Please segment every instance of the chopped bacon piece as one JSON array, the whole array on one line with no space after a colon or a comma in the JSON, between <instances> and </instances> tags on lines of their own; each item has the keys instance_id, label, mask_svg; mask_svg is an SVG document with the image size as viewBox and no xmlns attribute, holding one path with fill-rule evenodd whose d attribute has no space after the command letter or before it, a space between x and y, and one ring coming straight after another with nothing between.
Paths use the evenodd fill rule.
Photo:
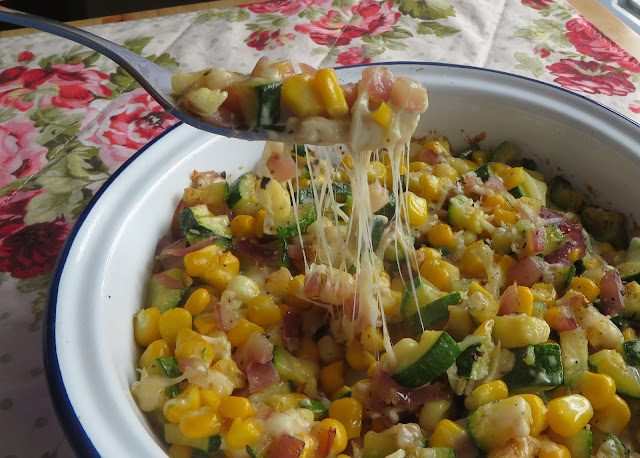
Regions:
<instances>
[{"instance_id":1,"label":"chopped bacon piece","mask_svg":"<svg viewBox=\"0 0 640 458\"><path fill-rule=\"evenodd\" d=\"M224 302L220 302L213 307L214 312L216 316L218 323L222 329L222 330L226 331L233 327L236 323L234 322L236 321L232 311L228 303Z\"/></svg>"},{"instance_id":2,"label":"chopped bacon piece","mask_svg":"<svg viewBox=\"0 0 640 458\"><path fill-rule=\"evenodd\" d=\"M495 177L491 176L485 181L483 188L488 191L491 191L491 193L484 193L487 194L499 194L505 191L506 189L503 181Z\"/></svg>"},{"instance_id":3,"label":"chopped bacon piece","mask_svg":"<svg viewBox=\"0 0 640 458\"><path fill-rule=\"evenodd\" d=\"M284 316L282 328L282 336L287 350L291 351L295 351L297 348L303 335L303 319L301 315L295 311L289 310Z\"/></svg>"},{"instance_id":4,"label":"chopped bacon piece","mask_svg":"<svg viewBox=\"0 0 640 458\"><path fill-rule=\"evenodd\" d=\"M531 246L528 248L531 253L535 254L543 252L545 247L545 243L544 232L538 229L532 229L531 232L531 241L530 239Z\"/></svg>"},{"instance_id":5,"label":"chopped bacon piece","mask_svg":"<svg viewBox=\"0 0 640 458\"><path fill-rule=\"evenodd\" d=\"M540 280L543 273L545 262L544 260L536 256L528 256L516 263L509 271L509 278L513 281L517 282L517 284L524 286L531 286Z\"/></svg>"},{"instance_id":6,"label":"chopped bacon piece","mask_svg":"<svg viewBox=\"0 0 640 458\"><path fill-rule=\"evenodd\" d=\"M293 178L297 175L298 171L296 164L290 154L280 153L275 153L270 156L266 162L266 166L275 180L281 183Z\"/></svg>"},{"instance_id":7,"label":"chopped bacon piece","mask_svg":"<svg viewBox=\"0 0 640 458\"><path fill-rule=\"evenodd\" d=\"M318 457L325 457L329 456L335 440L336 432L336 428L331 428L327 431L326 435L322 435L320 438L317 450Z\"/></svg>"},{"instance_id":8,"label":"chopped bacon piece","mask_svg":"<svg viewBox=\"0 0 640 458\"><path fill-rule=\"evenodd\" d=\"M250 393L252 393L263 390L279 380L279 375L273 363L270 361L265 363L253 362L247 365L246 372L245 370Z\"/></svg>"},{"instance_id":9,"label":"chopped bacon piece","mask_svg":"<svg viewBox=\"0 0 640 458\"><path fill-rule=\"evenodd\" d=\"M391 92L391 101L401 107L401 108L410 112L421 113L427 110L428 102L427 91L425 87L413 79L401 76L395 79Z\"/></svg>"},{"instance_id":10,"label":"chopped bacon piece","mask_svg":"<svg viewBox=\"0 0 640 458\"><path fill-rule=\"evenodd\" d=\"M253 333L243 345L239 346L233 355L234 360L240 368L246 368L252 363L256 362L262 364L264 364L271 361L273 357L273 344L269 341L265 335L258 333Z\"/></svg>"},{"instance_id":11,"label":"chopped bacon piece","mask_svg":"<svg viewBox=\"0 0 640 458\"><path fill-rule=\"evenodd\" d=\"M520 303L517 286L515 283L506 288L500 300L500 305L498 315L507 315L517 313Z\"/></svg>"},{"instance_id":12,"label":"chopped bacon piece","mask_svg":"<svg viewBox=\"0 0 640 458\"><path fill-rule=\"evenodd\" d=\"M440 163L446 162L446 160L443 156L428 148L424 148L419 151L416 155L415 159L416 161L425 162L430 165L434 165Z\"/></svg>"},{"instance_id":13,"label":"chopped bacon piece","mask_svg":"<svg viewBox=\"0 0 640 458\"><path fill-rule=\"evenodd\" d=\"M362 82L367 92L369 99L375 102L388 101L391 96L392 90L394 86L395 76L389 68L385 67L374 67L366 67L362 73Z\"/></svg>"},{"instance_id":14,"label":"chopped bacon piece","mask_svg":"<svg viewBox=\"0 0 640 458\"><path fill-rule=\"evenodd\" d=\"M547 321L551 329L559 332L577 329L578 326L574 316L573 309L569 306L563 305L557 307L558 312L552 315L548 316Z\"/></svg>"},{"instance_id":15,"label":"chopped bacon piece","mask_svg":"<svg viewBox=\"0 0 640 458\"><path fill-rule=\"evenodd\" d=\"M600 281L600 294L601 306L605 315L612 316L616 316L624 309L623 300L623 288L620 276L617 270L611 270L603 275Z\"/></svg>"},{"instance_id":16,"label":"chopped bacon piece","mask_svg":"<svg viewBox=\"0 0 640 458\"><path fill-rule=\"evenodd\" d=\"M298 458L302 453L304 449L305 443L303 440L290 435L282 435L276 439L270 451L270 456L282 458Z\"/></svg>"},{"instance_id":17,"label":"chopped bacon piece","mask_svg":"<svg viewBox=\"0 0 640 458\"><path fill-rule=\"evenodd\" d=\"M480 193L477 191L483 186L483 182L479 177L472 175L465 175L462 181L462 189L465 196L472 198Z\"/></svg>"},{"instance_id":18,"label":"chopped bacon piece","mask_svg":"<svg viewBox=\"0 0 640 458\"><path fill-rule=\"evenodd\" d=\"M354 104L358 96L358 89L356 83L348 83L340 85L340 86L344 95L348 106L351 108Z\"/></svg>"}]
</instances>

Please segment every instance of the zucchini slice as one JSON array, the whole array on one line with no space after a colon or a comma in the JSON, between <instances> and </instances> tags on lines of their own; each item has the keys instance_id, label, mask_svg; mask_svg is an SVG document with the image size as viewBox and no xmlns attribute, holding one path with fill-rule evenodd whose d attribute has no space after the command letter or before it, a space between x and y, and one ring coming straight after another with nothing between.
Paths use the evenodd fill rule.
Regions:
<instances>
[{"instance_id":1,"label":"zucchini slice","mask_svg":"<svg viewBox=\"0 0 640 458\"><path fill-rule=\"evenodd\" d=\"M616 458L625 458L630 456L630 449L625 445L622 442L617 436L611 433L607 433L603 442L598 449L597 455L595 455L599 457Z\"/></svg>"},{"instance_id":2,"label":"zucchini slice","mask_svg":"<svg viewBox=\"0 0 640 458\"><path fill-rule=\"evenodd\" d=\"M560 176L555 176L552 182L549 192L549 199L559 208L565 211L579 212L587 200L585 195L574 190L570 182Z\"/></svg>"},{"instance_id":3,"label":"zucchini slice","mask_svg":"<svg viewBox=\"0 0 640 458\"><path fill-rule=\"evenodd\" d=\"M550 431L549 434L550 439L557 443L565 446L569 450L571 458L590 458L593 445L593 434L591 430L585 427L574 436L567 438Z\"/></svg>"},{"instance_id":4,"label":"zucchini slice","mask_svg":"<svg viewBox=\"0 0 640 458\"><path fill-rule=\"evenodd\" d=\"M226 215L213 216L205 204L201 204L182 210L178 215L178 220L182 231L191 246L203 240L214 236L219 239L218 245L224 248L231 246L232 231L231 231L229 217Z\"/></svg>"},{"instance_id":5,"label":"zucchini slice","mask_svg":"<svg viewBox=\"0 0 640 458\"><path fill-rule=\"evenodd\" d=\"M158 308L161 313L177 306L186 292L187 287L184 281L185 272L181 269L175 268L152 276L149 284L148 295L148 306ZM161 278L162 274L168 276L172 279L177 281L176 286L179 284L183 287L174 289L165 286L166 282L163 282Z\"/></svg>"},{"instance_id":6,"label":"zucchini slice","mask_svg":"<svg viewBox=\"0 0 640 458\"><path fill-rule=\"evenodd\" d=\"M275 344L273 351L273 363L282 379L300 383L305 383L316 375L316 371L314 365L307 360L300 359L290 354L284 347Z\"/></svg>"},{"instance_id":7,"label":"zucchini slice","mask_svg":"<svg viewBox=\"0 0 640 458\"><path fill-rule=\"evenodd\" d=\"M236 214L245 214L255 216L260 207L257 201L255 188L257 176L252 172L246 172L237 178L232 185L229 193L227 203L230 209Z\"/></svg>"},{"instance_id":8,"label":"zucchini slice","mask_svg":"<svg viewBox=\"0 0 640 458\"><path fill-rule=\"evenodd\" d=\"M627 363L631 366L640 366L640 339L634 339L623 342L623 347Z\"/></svg>"},{"instance_id":9,"label":"zucchini slice","mask_svg":"<svg viewBox=\"0 0 640 458\"><path fill-rule=\"evenodd\" d=\"M414 347L412 358L392 374L393 380L400 385L411 388L421 387L446 371L455 361L461 351L457 342L448 334L442 331L425 331L421 337L420 343Z\"/></svg>"},{"instance_id":10,"label":"zucchini slice","mask_svg":"<svg viewBox=\"0 0 640 458\"><path fill-rule=\"evenodd\" d=\"M188 446L208 452L214 452L219 450L221 445L221 436L216 435L201 439L192 439L185 437L180 428L179 424L167 423L164 426L164 437L166 442L170 444L183 445Z\"/></svg>"},{"instance_id":11,"label":"zucchini slice","mask_svg":"<svg viewBox=\"0 0 640 458\"><path fill-rule=\"evenodd\" d=\"M560 345L553 343L543 344L531 345L510 349L515 355L515 362L512 370L503 376L503 381L507 384L510 393L534 392L534 391L550 389L563 384L563 366Z\"/></svg>"},{"instance_id":12,"label":"zucchini slice","mask_svg":"<svg viewBox=\"0 0 640 458\"><path fill-rule=\"evenodd\" d=\"M584 228L598 240L611 243L617 249L624 249L627 245L627 235L625 219L623 213L612 211L608 211L598 207L590 206L584 206L580 212Z\"/></svg>"},{"instance_id":13,"label":"zucchini slice","mask_svg":"<svg viewBox=\"0 0 640 458\"><path fill-rule=\"evenodd\" d=\"M404 317L409 317L417 313L422 307L435 301L440 296L440 291L422 276L416 276L412 282L405 285L401 298L401 312Z\"/></svg>"},{"instance_id":14,"label":"zucchini slice","mask_svg":"<svg viewBox=\"0 0 640 458\"><path fill-rule=\"evenodd\" d=\"M589 357L589 365L597 372L606 374L612 377L616 384L616 392L621 395L625 395L634 398L640 399L640 372L634 367L628 365L620 354L614 350L605 349L594 354Z\"/></svg>"},{"instance_id":15,"label":"zucchini slice","mask_svg":"<svg viewBox=\"0 0 640 458\"><path fill-rule=\"evenodd\" d=\"M328 406L325 404L319 401L307 398L305 398L298 402L298 407L307 409L311 410L314 414L314 420L319 421L327 417L328 413Z\"/></svg>"},{"instance_id":16,"label":"zucchini slice","mask_svg":"<svg viewBox=\"0 0 640 458\"><path fill-rule=\"evenodd\" d=\"M458 194L450 199L448 207L448 222L457 229L460 228L469 230L479 235L483 230L482 220L484 219L484 213L473 205L473 200L467 197L463 194Z\"/></svg>"},{"instance_id":17,"label":"zucchini slice","mask_svg":"<svg viewBox=\"0 0 640 458\"><path fill-rule=\"evenodd\" d=\"M244 120L248 127L252 129L272 127L280 121L280 102L282 87L282 82L276 81L255 81L255 79L246 82L233 85L227 90L229 103L233 102L238 105L243 115Z\"/></svg>"},{"instance_id":18,"label":"zucchini slice","mask_svg":"<svg viewBox=\"0 0 640 458\"><path fill-rule=\"evenodd\" d=\"M312 223L316 221L317 217L317 210L315 204L311 203L302 203L297 206L297 211L292 211L290 217L276 228L276 237L283 239L289 239L295 236L299 233L304 233ZM296 213L298 218L296 219Z\"/></svg>"},{"instance_id":19,"label":"zucchini slice","mask_svg":"<svg viewBox=\"0 0 640 458\"><path fill-rule=\"evenodd\" d=\"M412 334L416 335L429 328L437 324L448 320L449 316L449 306L457 305L462 299L462 294L458 291L454 291L429 303L421 308L418 312L410 316L409 323Z\"/></svg>"},{"instance_id":20,"label":"zucchini slice","mask_svg":"<svg viewBox=\"0 0 640 458\"><path fill-rule=\"evenodd\" d=\"M588 342L586 332L582 329L578 328L573 330L559 332L560 345L562 356L562 362L564 370L564 384L569 387L575 389L579 387L583 373L588 370Z\"/></svg>"},{"instance_id":21,"label":"zucchini slice","mask_svg":"<svg viewBox=\"0 0 640 458\"><path fill-rule=\"evenodd\" d=\"M507 164L513 163L519 156L519 151L517 147L511 142L505 141L498 146L493 152L491 159L492 162L499 162Z\"/></svg>"}]
</instances>

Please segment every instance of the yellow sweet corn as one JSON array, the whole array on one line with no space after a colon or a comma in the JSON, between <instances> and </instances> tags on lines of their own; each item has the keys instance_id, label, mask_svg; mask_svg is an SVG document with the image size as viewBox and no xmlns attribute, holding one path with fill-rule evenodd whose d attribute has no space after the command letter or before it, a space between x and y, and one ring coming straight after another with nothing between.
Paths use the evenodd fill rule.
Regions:
<instances>
[{"instance_id":1,"label":"yellow sweet corn","mask_svg":"<svg viewBox=\"0 0 640 458\"><path fill-rule=\"evenodd\" d=\"M357 399L350 397L345 397L332 402L329 407L329 417L337 420L344 426L348 439L359 438L362 428L363 406Z\"/></svg>"},{"instance_id":2,"label":"yellow sweet corn","mask_svg":"<svg viewBox=\"0 0 640 458\"><path fill-rule=\"evenodd\" d=\"M183 261L186 273L190 276L194 277L198 277L202 275L206 272L213 266L217 264L219 258L222 253L222 249L216 245L211 245L193 252L186 254Z\"/></svg>"},{"instance_id":3,"label":"yellow sweet corn","mask_svg":"<svg viewBox=\"0 0 640 458\"><path fill-rule=\"evenodd\" d=\"M339 421L333 418L325 418L320 423L318 427L318 444L327 444L328 442L327 438L330 430L334 430L335 431L333 443L330 450L322 450L325 456L329 456L336 455L345 450L348 441L347 432L344 425Z\"/></svg>"},{"instance_id":4,"label":"yellow sweet corn","mask_svg":"<svg viewBox=\"0 0 640 458\"><path fill-rule=\"evenodd\" d=\"M185 389L185 390L166 402L163 408L163 412L166 419L170 422L175 424L179 424L183 417L192 412L194 412L201 408L200 388L196 385L191 385Z\"/></svg>"},{"instance_id":5,"label":"yellow sweet corn","mask_svg":"<svg viewBox=\"0 0 640 458\"><path fill-rule=\"evenodd\" d=\"M630 408L625 400L616 394L615 394L609 403L605 406L596 411L592 419L591 424L600 430L604 432L612 433L618 435L622 432L629 422L631 418Z\"/></svg>"},{"instance_id":6,"label":"yellow sweet corn","mask_svg":"<svg viewBox=\"0 0 640 458\"><path fill-rule=\"evenodd\" d=\"M229 251L222 253L219 259L219 264L220 268L225 270L229 272L234 276L238 275L240 266L239 260L234 254Z\"/></svg>"},{"instance_id":7,"label":"yellow sweet corn","mask_svg":"<svg viewBox=\"0 0 640 458\"><path fill-rule=\"evenodd\" d=\"M277 393L270 395L266 398L265 403L268 406L278 411L282 412L293 408L297 408L301 400L308 399L308 397L301 393Z\"/></svg>"},{"instance_id":8,"label":"yellow sweet corn","mask_svg":"<svg viewBox=\"0 0 640 458\"><path fill-rule=\"evenodd\" d=\"M189 328L182 328L177 331L176 341L175 356L177 360L195 359L202 360L208 368L211 364L216 353L210 343L203 339L201 335Z\"/></svg>"},{"instance_id":9,"label":"yellow sweet corn","mask_svg":"<svg viewBox=\"0 0 640 458\"><path fill-rule=\"evenodd\" d=\"M430 174L421 174L418 180L419 186L419 195L424 198L429 202L435 203L439 200L444 188L442 180Z\"/></svg>"},{"instance_id":10,"label":"yellow sweet corn","mask_svg":"<svg viewBox=\"0 0 640 458\"><path fill-rule=\"evenodd\" d=\"M313 76L308 74L297 74L285 78L282 85L281 98L282 103L297 116L305 118L312 116L322 116L326 111L322 100L314 90L312 86Z\"/></svg>"},{"instance_id":11,"label":"yellow sweet corn","mask_svg":"<svg viewBox=\"0 0 640 458\"><path fill-rule=\"evenodd\" d=\"M550 429L562 437L571 437L575 435L588 424L594 414L591 404L587 398L581 395L574 394L560 397L552 400L547 404L547 419Z\"/></svg>"},{"instance_id":12,"label":"yellow sweet corn","mask_svg":"<svg viewBox=\"0 0 640 458\"><path fill-rule=\"evenodd\" d=\"M512 208L506 198L499 194L493 194L484 197L482 201L482 206L491 209L500 208L504 209L508 209L508 210Z\"/></svg>"},{"instance_id":13,"label":"yellow sweet corn","mask_svg":"<svg viewBox=\"0 0 640 458\"><path fill-rule=\"evenodd\" d=\"M214 288L218 292L222 292L227 286L233 277L232 273L224 269L218 267L207 271L201 277L206 283Z\"/></svg>"},{"instance_id":14,"label":"yellow sweet corn","mask_svg":"<svg viewBox=\"0 0 640 458\"><path fill-rule=\"evenodd\" d=\"M517 293L519 300L519 305L517 311L519 313L523 313L528 315L532 315L533 303L534 299L533 294L530 288L523 286L517 286Z\"/></svg>"},{"instance_id":15,"label":"yellow sweet corn","mask_svg":"<svg viewBox=\"0 0 640 458\"><path fill-rule=\"evenodd\" d=\"M492 295L477 282L473 281L470 286L468 290L468 295L470 295L476 292L479 292L490 299L494 299Z\"/></svg>"},{"instance_id":16,"label":"yellow sweet corn","mask_svg":"<svg viewBox=\"0 0 640 458\"><path fill-rule=\"evenodd\" d=\"M431 150L439 155L446 156L451 156L449 142L445 140L444 136L428 141L423 147L424 150Z\"/></svg>"},{"instance_id":17,"label":"yellow sweet corn","mask_svg":"<svg viewBox=\"0 0 640 458\"><path fill-rule=\"evenodd\" d=\"M192 316L196 316L203 312L206 307L210 301L210 295L207 289L203 288L198 288L190 295L185 304L184 307L186 309L190 312Z\"/></svg>"},{"instance_id":18,"label":"yellow sweet corn","mask_svg":"<svg viewBox=\"0 0 640 458\"><path fill-rule=\"evenodd\" d=\"M452 399L436 399L432 400L427 400L420 410L419 419L419 423L424 432L427 436L431 435L440 421L445 418L453 405Z\"/></svg>"},{"instance_id":19,"label":"yellow sweet corn","mask_svg":"<svg viewBox=\"0 0 640 458\"><path fill-rule=\"evenodd\" d=\"M465 306L450 306L449 309L450 316L447 324L446 331L457 340L461 340L473 331L474 325L473 320Z\"/></svg>"},{"instance_id":20,"label":"yellow sweet corn","mask_svg":"<svg viewBox=\"0 0 640 458\"><path fill-rule=\"evenodd\" d=\"M330 396L343 386L344 386L344 360L340 360L324 366L321 370L319 377L322 388L325 393Z\"/></svg>"},{"instance_id":21,"label":"yellow sweet corn","mask_svg":"<svg viewBox=\"0 0 640 458\"><path fill-rule=\"evenodd\" d=\"M383 348L383 335L381 331L377 328L371 326L367 326L362 332L360 340L365 349L370 353L374 355L379 353Z\"/></svg>"},{"instance_id":22,"label":"yellow sweet corn","mask_svg":"<svg viewBox=\"0 0 640 458\"><path fill-rule=\"evenodd\" d=\"M365 349L360 342L356 340L352 340L347 346L346 354L346 358L351 367L357 370L367 370L371 364L375 362L374 356Z\"/></svg>"},{"instance_id":23,"label":"yellow sweet corn","mask_svg":"<svg viewBox=\"0 0 640 458\"><path fill-rule=\"evenodd\" d=\"M258 333L262 334L266 331L262 327L242 317L235 326L227 331L227 336L229 340L233 346L239 346L247 342L253 333Z\"/></svg>"},{"instance_id":24,"label":"yellow sweet corn","mask_svg":"<svg viewBox=\"0 0 640 458\"><path fill-rule=\"evenodd\" d=\"M518 217L516 212L512 210L507 210L498 207L494 209L493 214L494 217L492 222L494 226L498 227L505 226L511 226L518 222Z\"/></svg>"},{"instance_id":25,"label":"yellow sweet corn","mask_svg":"<svg viewBox=\"0 0 640 458\"><path fill-rule=\"evenodd\" d=\"M267 213L265 209L262 209L258 210L255 217L256 219L254 230L254 235L258 238L262 238L264 235L264 225Z\"/></svg>"},{"instance_id":26,"label":"yellow sweet corn","mask_svg":"<svg viewBox=\"0 0 640 458\"><path fill-rule=\"evenodd\" d=\"M546 420L547 409L543 400L539 396L532 394L522 394L521 396L529 405L531 409L532 419L533 421L530 425L530 435L535 437L547 428L547 418Z\"/></svg>"},{"instance_id":27,"label":"yellow sweet corn","mask_svg":"<svg viewBox=\"0 0 640 458\"><path fill-rule=\"evenodd\" d=\"M461 426L448 419L442 419L437 425L429 440L429 447L443 447L452 448L467 436L467 431Z\"/></svg>"},{"instance_id":28,"label":"yellow sweet corn","mask_svg":"<svg viewBox=\"0 0 640 458\"><path fill-rule=\"evenodd\" d=\"M220 406L221 400L220 396L216 390L210 389L205 390L201 388L200 393L200 398L202 406L206 406L213 411L217 411L218 407Z\"/></svg>"},{"instance_id":29,"label":"yellow sweet corn","mask_svg":"<svg viewBox=\"0 0 640 458\"><path fill-rule=\"evenodd\" d=\"M260 287L254 280L244 275L233 274L233 277L226 287L226 291L232 292L234 294L233 298L245 305L253 298L260 294Z\"/></svg>"},{"instance_id":30,"label":"yellow sweet corn","mask_svg":"<svg viewBox=\"0 0 640 458\"><path fill-rule=\"evenodd\" d=\"M255 237L256 220L254 216L248 215L236 215L231 221L230 225L233 236L237 239L251 239Z\"/></svg>"},{"instance_id":31,"label":"yellow sweet corn","mask_svg":"<svg viewBox=\"0 0 640 458\"><path fill-rule=\"evenodd\" d=\"M498 266L504 278L508 279L510 270L517 262L513 257L508 255L503 255L498 262Z\"/></svg>"},{"instance_id":32,"label":"yellow sweet corn","mask_svg":"<svg viewBox=\"0 0 640 458\"><path fill-rule=\"evenodd\" d=\"M202 335L206 335L210 332L218 328L217 321L213 313L207 313L198 315L194 318L193 323L194 328Z\"/></svg>"},{"instance_id":33,"label":"yellow sweet corn","mask_svg":"<svg viewBox=\"0 0 640 458\"><path fill-rule=\"evenodd\" d=\"M582 253L582 249L578 248L574 248L568 253L567 258L569 261L573 263L579 259Z\"/></svg>"},{"instance_id":34,"label":"yellow sweet corn","mask_svg":"<svg viewBox=\"0 0 640 458\"><path fill-rule=\"evenodd\" d=\"M248 398L237 396L227 396L222 399L218 410L219 414L227 418L246 418L254 416L256 412Z\"/></svg>"},{"instance_id":35,"label":"yellow sweet corn","mask_svg":"<svg viewBox=\"0 0 640 458\"><path fill-rule=\"evenodd\" d=\"M271 296L261 295L250 299L247 305L247 318L254 323L265 328L282 320L280 309Z\"/></svg>"},{"instance_id":36,"label":"yellow sweet corn","mask_svg":"<svg viewBox=\"0 0 640 458\"><path fill-rule=\"evenodd\" d=\"M414 193L407 190L403 195L398 198L402 199L406 199L406 206L401 206L402 213L401 211L402 218L412 226L420 226L427 220L428 214L428 207L427 200L418 196Z\"/></svg>"},{"instance_id":37,"label":"yellow sweet corn","mask_svg":"<svg viewBox=\"0 0 640 458\"><path fill-rule=\"evenodd\" d=\"M135 315L134 322L134 336L136 343L145 347L161 337L159 329L159 320L161 313L159 309L155 307L150 307L140 311Z\"/></svg>"},{"instance_id":38,"label":"yellow sweet corn","mask_svg":"<svg viewBox=\"0 0 640 458\"><path fill-rule=\"evenodd\" d=\"M231 425L225 437L226 443L229 448L237 450L244 450L247 445L251 446L258 442L261 432L259 423L255 419L251 418L241 419L243 418L236 418Z\"/></svg>"},{"instance_id":39,"label":"yellow sweet corn","mask_svg":"<svg viewBox=\"0 0 640 458\"><path fill-rule=\"evenodd\" d=\"M432 227L427 236L428 241L431 245L439 247L443 247L451 249L455 248L457 243L450 225L445 223L440 223Z\"/></svg>"},{"instance_id":40,"label":"yellow sweet corn","mask_svg":"<svg viewBox=\"0 0 640 458\"><path fill-rule=\"evenodd\" d=\"M615 382L608 374L596 373L585 371L582 376L580 382L580 393L590 401L593 408L597 410L603 408L611 402L616 392L616 387Z\"/></svg>"},{"instance_id":41,"label":"yellow sweet corn","mask_svg":"<svg viewBox=\"0 0 640 458\"><path fill-rule=\"evenodd\" d=\"M634 340L637 338L637 334L634 328L630 327L626 328L622 331L623 335L623 337L625 341Z\"/></svg>"},{"instance_id":42,"label":"yellow sweet corn","mask_svg":"<svg viewBox=\"0 0 640 458\"><path fill-rule=\"evenodd\" d=\"M445 269L440 262L435 263L424 261L420 267L420 275L430 282L439 289L443 291L449 291L452 279L448 270Z\"/></svg>"},{"instance_id":43,"label":"yellow sweet corn","mask_svg":"<svg viewBox=\"0 0 640 458\"><path fill-rule=\"evenodd\" d=\"M486 277L486 272L484 259L481 255L481 250L484 250L485 244L483 240L479 240L467 246L462 257L462 268L471 275L478 277Z\"/></svg>"},{"instance_id":44,"label":"yellow sweet corn","mask_svg":"<svg viewBox=\"0 0 640 458\"><path fill-rule=\"evenodd\" d=\"M198 411L184 415L179 424L181 430L185 437L192 439L201 439L209 437L216 434L220 431L222 424L217 414L213 411L209 410Z\"/></svg>"},{"instance_id":45,"label":"yellow sweet corn","mask_svg":"<svg viewBox=\"0 0 640 458\"><path fill-rule=\"evenodd\" d=\"M393 120L393 112L389 106L383 101L378 108L373 112L371 114L371 118L377 123L384 128L388 128Z\"/></svg>"},{"instance_id":46,"label":"yellow sweet corn","mask_svg":"<svg viewBox=\"0 0 640 458\"><path fill-rule=\"evenodd\" d=\"M324 68L317 71L311 81L311 85L316 94L331 118L340 118L349 114L349 109L344 95L337 79L334 69L330 68Z\"/></svg>"},{"instance_id":47,"label":"yellow sweet corn","mask_svg":"<svg viewBox=\"0 0 640 458\"><path fill-rule=\"evenodd\" d=\"M158 324L160 333L163 339L172 347L174 347L176 343L176 338L179 330L183 328L192 329L192 316L190 312L184 308L176 307L177 308L170 309L161 314Z\"/></svg>"},{"instance_id":48,"label":"yellow sweet corn","mask_svg":"<svg viewBox=\"0 0 640 458\"><path fill-rule=\"evenodd\" d=\"M367 178L369 185L377 181L382 183L386 183L387 176L386 178L387 168L381 162L377 161L370 161L367 171Z\"/></svg>"},{"instance_id":49,"label":"yellow sweet corn","mask_svg":"<svg viewBox=\"0 0 640 458\"><path fill-rule=\"evenodd\" d=\"M503 179L506 189L510 190L510 189L514 188L523 183L525 177L525 173L523 167L514 167L512 168L508 167L501 170L497 171L497 174Z\"/></svg>"},{"instance_id":50,"label":"yellow sweet corn","mask_svg":"<svg viewBox=\"0 0 640 458\"><path fill-rule=\"evenodd\" d=\"M289 293L289 288L292 276L289 270L282 266L280 269L270 273L267 278L265 284L265 288L267 293L277 298L287 296Z\"/></svg>"},{"instance_id":51,"label":"yellow sweet corn","mask_svg":"<svg viewBox=\"0 0 640 458\"><path fill-rule=\"evenodd\" d=\"M508 396L508 389L506 383L501 380L497 380L480 385L474 389L470 395L465 400L465 406L467 410L472 411L485 404L502 399L506 399Z\"/></svg>"},{"instance_id":52,"label":"yellow sweet corn","mask_svg":"<svg viewBox=\"0 0 640 458\"><path fill-rule=\"evenodd\" d=\"M531 291L533 295L534 301L539 301L544 303L547 307L551 307L555 304L556 296L556 292L553 285L545 283L536 283L531 287Z\"/></svg>"},{"instance_id":53,"label":"yellow sweet corn","mask_svg":"<svg viewBox=\"0 0 640 458\"><path fill-rule=\"evenodd\" d=\"M155 365L158 358L163 358L171 356L171 350L169 345L164 339L158 339L150 344L141 355L139 361L139 365L149 371L151 367ZM153 371L159 374L165 374L158 366L159 371Z\"/></svg>"},{"instance_id":54,"label":"yellow sweet corn","mask_svg":"<svg viewBox=\"0 0 640 458\"><path fill-rule=\"evenodd\" d=\"M599 294L599 288L597 284L592 280L586 277L574 277L571 281L568 287L569 290L573 290L582 293L586 297L589 302L593 302Z\"/></svg>"},{"instance_id":55,"label":"yellow sweet corn","mask_svg":"<svg viewBox=\"0 0 640 458\"><path fill-rule=\"evenodd\" d=\"M571 458L570 451L563 445L559 444L549 441L543 441L541 448L536 456L539 458Z\"/></svg>"},{"instance_id":56,"label":"yellow sweet corn","mask_svg":"<svg viewBox=\"0 0 640 458\"><path fill-rule=\"evenodd\" d=\"M293 306L302 309L310 308L312 304L308 301L301 298L304 297L304 290L305 274L300 274L291 279L289 283L288 292L288 303Z\"/></svg>"}]
</instances>

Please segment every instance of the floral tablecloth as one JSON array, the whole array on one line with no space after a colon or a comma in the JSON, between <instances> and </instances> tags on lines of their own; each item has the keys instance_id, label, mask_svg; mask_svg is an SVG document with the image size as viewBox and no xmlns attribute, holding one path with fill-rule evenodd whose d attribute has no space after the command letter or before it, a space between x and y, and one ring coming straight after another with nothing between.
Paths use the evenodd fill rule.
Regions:
<instances>
[{"instance_id":1,"label":"floral tablecloth","mask_svg":"<svg viewBox=\"0 0 640 458\"><path fill-rule=\"evenodd\" d=\"M176 122L123 71L103 56L66 40L39 33L0 40L0 457L73 457L49 400L43 365L41 337L47 287L57 255L73 223L99 187L131 155ZM275 59L292 58L318 67L398 60L447 62L497 69L531 77L577 91L640 122L640 63L562 0L391 0L275 0L266 2L144 20L91 27L90 31L122 44L172 70L190 71L209 66L224 66L246 72L262 54Z\"/></svg>"}]
</instances>

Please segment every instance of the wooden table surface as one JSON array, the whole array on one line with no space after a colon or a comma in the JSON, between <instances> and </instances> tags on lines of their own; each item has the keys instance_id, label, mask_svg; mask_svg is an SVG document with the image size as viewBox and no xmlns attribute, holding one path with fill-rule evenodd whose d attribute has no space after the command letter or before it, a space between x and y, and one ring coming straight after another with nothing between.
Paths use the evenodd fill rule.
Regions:
<instances>
[{"instance_id":1,"label":"wooden table surface","mask_svg":"<svg viewBox=\"0 0 640 458\"><path fill-rule=\"evenodd\" d=\"M609 11L596 0L568 0L568 2L606 35L636 58L640 60L640 36ZM70 24L80 27L132 20L143 19L192 12L214 8L259 2L261 0L219 0L214 2L204 2L187 5L150 10L70 22ZM0 31L0 38L21 35L35 32L31 29L18 29L6 31Z\"/></svg>"}]
</instances>

